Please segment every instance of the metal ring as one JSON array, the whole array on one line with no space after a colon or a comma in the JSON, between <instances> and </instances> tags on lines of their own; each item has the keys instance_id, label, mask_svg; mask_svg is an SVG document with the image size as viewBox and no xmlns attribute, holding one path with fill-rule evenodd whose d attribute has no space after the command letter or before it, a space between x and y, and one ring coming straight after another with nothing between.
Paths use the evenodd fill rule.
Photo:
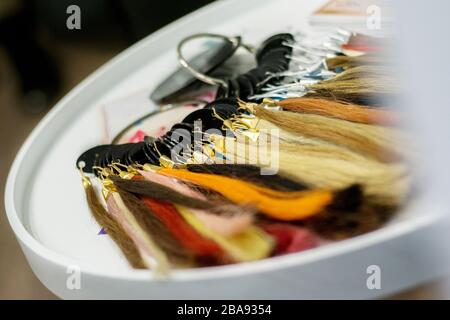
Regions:
<instances>
[{"instance_id":1,"label":"metal ring","mask_svg":"<svg viewBox=\"0 0 450 320\"><path fill-rule=\"evenodd\" d=\"M162 112L170 110L187 105L188 104L194 104L205 105L209 102L201 100L197 99L198 100L190 100L159 106L159 108L135 120L120 131L112 140L111 144L115 145L119 143L122 138L134 127L139 123Z\"/></svg>"},{"instance_id":2,"label":"metal ring","mask_svg":"<svg viewBox=\"0 0 450 320\"><path fill-rule=\"evenodd\" d=\"M218 38L227 41L231 42L235 50L236 49L243 44L241 44L241 39L239 36L235 37L230 37L218 34L206 33L199 33L187 37L180 41L177 47L178 60L181 66L182 66L192 73L199 80L211 85L218 85L228 89L228 84L225 80L218 78L212 77L204 74L194 69L187 61L183 56L182 51L182 47L189 41L199 38ZM249 48L246 45L242 47Z\"/></svg>"}]
</instances>

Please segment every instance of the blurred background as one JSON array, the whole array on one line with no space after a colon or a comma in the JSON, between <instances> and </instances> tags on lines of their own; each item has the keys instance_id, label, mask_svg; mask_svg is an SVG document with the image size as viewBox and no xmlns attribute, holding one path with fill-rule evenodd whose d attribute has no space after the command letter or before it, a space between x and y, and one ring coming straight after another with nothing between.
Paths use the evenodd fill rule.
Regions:
<instances>
[{"instance_id":1,"label":"blurred background","mask_svg":"<svg viewBox=\"0 0 450 320\"><path fill-rule=\"evenodd\" d=\"M93 71L130 45L170 22L212 1L208 0L183 1L167 0L162 1L88 0L33 0L0 0L0 147L0 254L0 299L57 299L34 276L23 255L6 219L3 201L4 188L9 168L20 146L36 124L57 101ZM439 282L426 284L390 298L439 298L441 293ZM81 13L82 28L78 30L70 30L66 27L67 7L74 4L82 8Z\"/></svg>"}]
</instances>

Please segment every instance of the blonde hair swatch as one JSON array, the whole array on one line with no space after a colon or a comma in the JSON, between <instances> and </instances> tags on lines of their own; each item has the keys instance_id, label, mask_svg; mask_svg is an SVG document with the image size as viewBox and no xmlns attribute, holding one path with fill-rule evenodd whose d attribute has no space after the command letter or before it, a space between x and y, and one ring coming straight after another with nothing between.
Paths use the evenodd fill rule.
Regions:
<instances>
[{"instance_id":1,"label":"blonde hair swatch","mask_svg":"<svg viewBox=\"0 0 450 320\"><path fill-rule=\"evenodd\" d=\"M286 111L274 111L266 109L261 106L257 106L254 110L256 116L273 123L281 128L291 132L312 138L316 138L342 146L346 147L356 152L364 154L380 161L388 162L400 159L404 157L400 146L404 146L406 138L396 129L373 125L362 124L313 114L305 114Z\"/></svg>"},{"instance_id":2,"label":"blonde hair swatch","mask_svg":"<svg viewBox=\"0 0 450 320\"><path fill-rule=\"evenodd\" d=\"M398 83L389 71L388 67L376 66L357 66L359 67L350 68L328 80L323 81L307 86L310 91L305 97L318 97L350 102L357 104L368 105L381 105L386 102L380 100L381 98L386 99L392 99L396 97L400 91Z\"/></svg>"},{"instance_id":3,"label":"blonde hair swatch","mask_svg":"<svg viewBox=\"0 0 450 320\"><path fill-rule=\"evenodd\" d=\"M341 68L346 69L360 66L369 65L380 66L388 64L388 59L386 56L379 54L364 54L356 56L351 56L341 55L326 59L326 64L329 70L333 70L337 68Z\"/></svg>"},{"instance_id":4,"label":"blonde hair swatch","mask_svg":"<svg viewBox=\"0 0 450 320\"><path fill-rule=\"evenodd\" d=\"M270 147L260 151L258 144L249 139L236 141L231 138L224 138L230 140L225 145L234 146L221 151L227 158L238 163L252 163L256 160L258 165L264 166L268 163L258 163L259 159L251 159L249 155L266 153L265 159L277 159L280 172L307 185L312 188L316 188L338 190L346 188L354 184L358 184L362 186L364 193L368 200L374 203L386 205L395 205L401 202L409 192L410 178L407 166L402 163L382 163L351 151L331 145L321 144L308 144L292 143L280 140L279 149L274 151ZM272 155L275 151L278 155Z\"/></svg>"}]
</instances>

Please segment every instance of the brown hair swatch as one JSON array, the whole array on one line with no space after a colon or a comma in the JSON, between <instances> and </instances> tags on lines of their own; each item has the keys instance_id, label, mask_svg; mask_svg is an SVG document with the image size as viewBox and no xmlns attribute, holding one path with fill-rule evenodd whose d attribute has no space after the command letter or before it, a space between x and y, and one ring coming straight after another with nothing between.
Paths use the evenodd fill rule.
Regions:
<instances>
[{"instance_id":1,"label":"brown hair swatch","mask_svg":"<svg viewBox=\"0 0 450 320\"><path fill-rule=\"evenodd\" d=\"M154 240L157 246L163 250L168 256L170 261L178 265L188 265L192 264L193 258L169 231L161 220L144 204L140 198L116 185L118 192L124 203L136 219L141 227L149 233Z\"/></svg>"},{"instance_id":2,"label":"brown hair swatch","mask_svg":"<svg viewBox=\"0 0 450 320\"><path fill-rule=\"evenodd\" d=\"M241 179L245 181L280 191L299 191L307 188L305 185L285 177L279 174L267 175L261 175L261 168L257 166L248 164L187 164L187 170L198 173L207 173L221 175L234 178Z\"/></svg>"},{"instance_id":3,"label":"brown hair swatch","mask_svg":"<svg viewBox=\"0 0 450 320\"><path fill-rule=\"evenodd\" d=\"M167 187L163 185L146 180L129 180L118 177L113 176L111 179L117 187L125 191L140 195L149 197L157 200L183 205L191 208L200 209L208 209L212 207L210 202L195 198L184 195Z\"/></svg>"},{"instance_id":4,"label":"brown hair swatch","mask_svg":"<svg viewBox=\"0 0 450 320\"><path fill-rule=\"evenodd\" d=\"M146 268L136 247L132 239L127 234L117 221L110 215L99 201L96 193L92 185L84 183L87 201L91 212L98 224L102 227L118 246L130 264L134 268L144 269Z\"/></svg>"},{"instance_id":5,"label":"brown hair swatch","mask_svg":"<svg viewBox=\"0 0 450 320\"><path fill-rule=\"evenodd\" d=\"M325 239L336 240L342 240L363 234L377 229L387 222L391 215L396 211L394 207L380 206L375 206L364 204L356 211L328 209L317 215L301 222L302 225L312 230Z\"/></svg>"},{"instance_id":6,"label":"brown hair swatch","mask_svg":"<svg viewBox=\"0 0 450 320\"><path fill-rule=\"evenodd\" d=\"M252 215L255 213L255 209L250 206L237 205L229 201L222 197L218 198L214 195L213 197L213 201L207 201L187 196L158 183L157 183L142 179L137 179L129 180L114 176L110 177L116 186L128 192L139 195L144 196L161 201L171 203L182 205L189 208L204 210L210 213L220 215L231 216L239 214L248 214Z\"/></svg>"}]
</instances>

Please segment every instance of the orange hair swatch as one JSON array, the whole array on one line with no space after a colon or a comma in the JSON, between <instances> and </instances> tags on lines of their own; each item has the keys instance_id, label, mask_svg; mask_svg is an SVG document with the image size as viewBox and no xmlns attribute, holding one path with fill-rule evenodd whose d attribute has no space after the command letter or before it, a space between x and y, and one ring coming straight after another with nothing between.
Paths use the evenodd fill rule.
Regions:
<instances>
[{"instance_id":1,"label":"orange hair swatch","mask_svg":"<svg viewBox=\"0 0 450 320\"><path fill-rule=\"evenodd\" d=\"M333 198L332 192L324 190L311 190L292 192L280 192L228 177L211 174L195 173L182 169L175 169L163 168L158 171L159 173L174 177L209 188L221 194L233 202L240 204L249 204L254 206L262 212L273 218L286 221L303 219L311 216L319 212L332 202Z\"/></svg>"}]
</instances>

